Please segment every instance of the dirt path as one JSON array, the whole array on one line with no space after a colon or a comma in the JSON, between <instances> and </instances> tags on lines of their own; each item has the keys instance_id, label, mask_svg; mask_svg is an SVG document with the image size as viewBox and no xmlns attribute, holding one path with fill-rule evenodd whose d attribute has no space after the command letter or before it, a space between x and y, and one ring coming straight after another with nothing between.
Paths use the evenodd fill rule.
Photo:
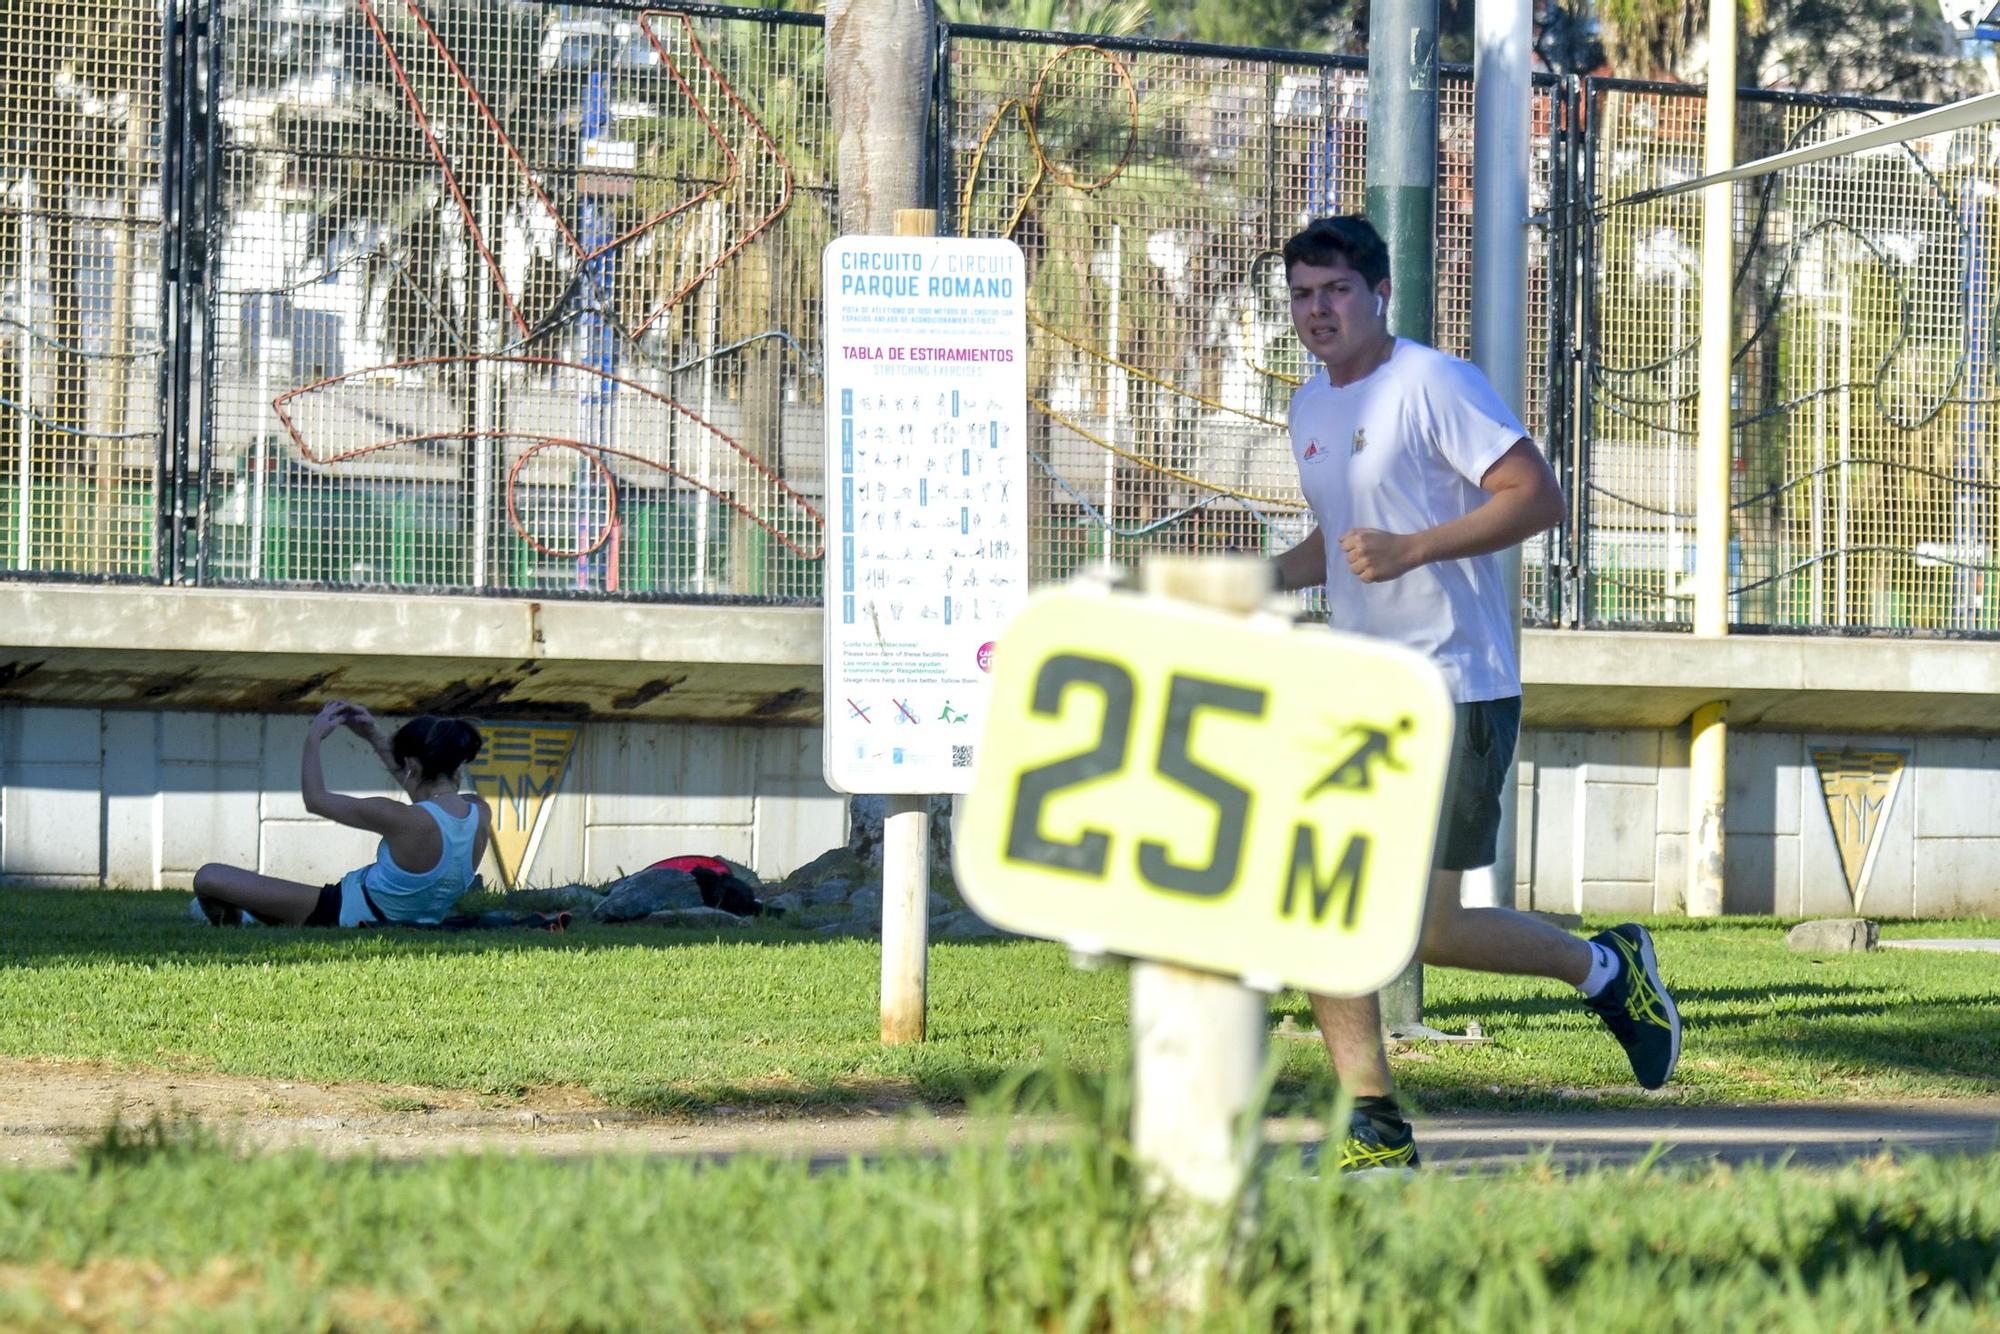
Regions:
<instances>
[{"instance_id":1,"label":"dirt path","mask_svg":"<svg viewBox=\"0 0 2000 1334\"><path fill-rule=\"evenodd\" d=\"M328 1085L227 1075L113 1069L90 1063L0 1058L0 1165L55 1165L68 1161L77 1142L98 1138L113 1121L140 1126L154 1118L200 1121L233 1142L256 1148L307 1146L337 1154L369 1152L397 1157L476 1149L566 1154L621 1151L723 1155L748 1150L840 1159L899 1147L940 1148L962 1139L972 1126L964 1116L930 1117L893 1104L818 1116L790 1111L721 1110L700 1118L661 1117L608 1106L581 1089L566 1087L531 1089L524 1096L498 1099L467 1091L368 1083Z\"/></svg>"},{"instance_id":2,"label":"dirt path","mask_svg":"<svg viewBox=\"0 0 2000 1334\"><path fill-rule=\"evenodd\" d=\"M0 1058L0 1166L58 1166L115 1119L140 1124L154 1117L197 1119L249 1148L308 1146L330 1153L411 1157L463 1149L573 1156L610 1152L715 1157L751 1152L804 1156L822 1164L901 1150L934 1151L967 1141L982 1130L961 1114L878 1107L828 1114L725 1112L696 1120L657 1117L611 1108L574 1089L535 1090L499 1106L475 1093L375 1084L320 1085L231 1076L112 1070L89 1064ZM1634 1162L1664 1144L1671 1162L1791 1160L1819 1165L1895 1152L1951 1153L2000 1151L2000 1099L1902 1103L1785 1104L1737 1107L1663 1107L1560 1113L1447 1112L1419 1123L1420 1142L1428 1162L1473 1171L1505 1166L1552 1148L1557 1161L1574 1167ZM1318 1140L1324 1128L1310 1121L1273 1121L1267 1133L1274 1142ZM1050 1134L1051 1123L1039 1120L1010 1126L1010 1137L1021 1142Z\"/></svg>"}]
</instances>

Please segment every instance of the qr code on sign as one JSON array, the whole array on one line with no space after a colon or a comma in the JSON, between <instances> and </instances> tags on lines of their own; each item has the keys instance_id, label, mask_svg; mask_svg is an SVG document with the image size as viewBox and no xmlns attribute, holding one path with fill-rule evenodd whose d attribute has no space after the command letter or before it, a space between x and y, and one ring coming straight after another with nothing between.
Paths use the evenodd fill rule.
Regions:
<instances>
[{"instance_id":1,"label":"qr code on sign","mask_svg":"<svg viewBox=\"0 0 2000 1334\"><path fill-rule=\"evenodd\" d=\"M973 760L973 745L953 745L952 750L952 768L968 768L972 766Z\"/></svg>"}]
</instances>

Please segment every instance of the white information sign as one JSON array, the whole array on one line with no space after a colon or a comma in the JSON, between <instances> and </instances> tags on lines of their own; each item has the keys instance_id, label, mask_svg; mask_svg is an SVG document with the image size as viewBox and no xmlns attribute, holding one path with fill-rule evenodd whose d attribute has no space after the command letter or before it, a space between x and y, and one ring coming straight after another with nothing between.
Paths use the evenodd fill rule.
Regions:
<instances>
[{"instance_id":1,"label":"white information sign","mask_svg":"<svg viewBox=\"0 0 2000 1334\"><path fill-rule=\"evenodd\" d=\"M886 794L964 793L971 788L976 740L986 721L994 640L1025 599L1027 573L1025 264L1018 246L1008 240L855 236L838 239L824 251L827 521L824 770L829 785L843 792Z\"/></svg>"}]
</instances>

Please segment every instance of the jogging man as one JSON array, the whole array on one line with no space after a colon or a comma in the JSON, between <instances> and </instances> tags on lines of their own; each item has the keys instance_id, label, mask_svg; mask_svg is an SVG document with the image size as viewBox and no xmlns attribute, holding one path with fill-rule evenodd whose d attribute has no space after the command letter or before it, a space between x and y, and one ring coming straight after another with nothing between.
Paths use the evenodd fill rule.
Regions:
<instances>
[{"instance_id":1,"label":"jogging man","mask_svg":"<svg viewBox=\"0 0 2000 1334\"><path fill-rule=\"evenodd\" d=\"M1293 395L1289 428L1302 491L1317 520L1311 535L1275 559L1278 585L1290 591L1324 583L1330 625L1425 651L1443 671L1456 703L1456 732L1419 953L1425 964L1554 978L1575 986L1623 1046L1640 1085L1657 1089L1674 1073L1682 1033L1673 1000L1661 983L1650 935L1637 924L1620 925L1586 941L1512 909L1462 907L1461 872L1493 863L1501 800L1510 800L1521 691L1511 632L1518 590L1503 583L1495 554L1559 523L1565 511L1557 480L1519 422L1475 366L1388 331L1389 257L1381 237L1363 216L1317 219L1284 245L1293 326L1322 368ZM1417 1166L1417 1149L1394 1093L1382 1039L1379 1000L1313 997L1314 1012L1337 1073L1357 1102L1340 1161L1344 1170Z\"/></svg>"}]
</instances>

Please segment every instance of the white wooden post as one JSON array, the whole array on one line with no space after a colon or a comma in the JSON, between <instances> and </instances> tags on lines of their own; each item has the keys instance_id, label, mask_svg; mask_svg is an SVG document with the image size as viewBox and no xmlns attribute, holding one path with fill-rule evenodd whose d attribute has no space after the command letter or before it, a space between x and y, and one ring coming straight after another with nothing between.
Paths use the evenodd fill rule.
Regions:
<instances>
[{"instance_id":1,"label":"white wooden post","mask_svg":"<svg viewBox=\"0 0 2000 1334\"><path fill-rule=\"evenodd\" d=\"M925 1040L927 1028L927 967L928 903L930 874L928 797L923 795L892 795L885 798L883 857L881 991L881 1041L888 1046ZM936 212L925 209L897 209L893 233L899 236L933 236L936 229Z\"/></svg>"},{"instance_id":2,"label":"white wooden post","mask_svg":"<svg viewBox=\"0 0 2000 1334\"><path fill-rule=\"evenodd\" d=\"M927 1023L927 911L930 866L928 797L920 795L893 795L885 798L883 857L881 985L881 1041L889 1046L925 1040Z\"/></svg>"},{"instance_id":3,"label":"white wooden post","mask_svg":"<svg viewBox=\"0 0 2000 1334\"><path fill-rule=\"evenodd\" d=\"M1131 968L1131 1019L1134 1061L1133 1144L1137 1160L1154 1187L1182 1204L1220 1208L1240 1198L1262 1136L1253 1105L1267 1045L1268 997L1234 979L1159 962L1135 961ZM1142 568L1146 592L1242 613L1253 612L1272 591L1269 563L1253 558L1154 558Z\"/></svg>"},{"instance_id":4,"label":"white wooden post","mask_svg":"<svg viewBox=\"0 0 2000 1334\"><path fill-rule=\"evenodd\" d=\"M1238 1197L1261 1140L1256 1124L1247 1122L1266 1048L1268 997L1229 978L1163 963L1136 960L1131 967L1131 1016L1135 1082L1132 1133L1136 1157L1158 1187L1191 1203L1221 1207Z\"/></svg>"},{"instance_id":5,"label":"white wooden post","mask_svg":"<svg viewBox=\"0 0 2000 1334\"><path fill-rule=\"evenodd\" d=\"M971 905L1004 928L1068 943L1073 952L1130 956L1134 1086L1131 1145L1150 1209L1131 1261L1151 1300L1205 1311L1256 1203L1269 993L1285 982L1339 996L1375 991L1414 953L1449 750L1451 699L1437 668L1411 649L1292 629L1289 606L1272 595L1273 565L1256 557L1155 557L1143 566L1144 599L1090 587L1033 598L1009 627L995 680L982 770L967 800L956 864ZM1293 744L1327 725L1326 682L1339 681L1351 697L1337 707L1368 737L1330 772L1319 747ZM1075 766L1044 787L1051 758L1088 753L1092 790L1068 795L1059 820L1045 808L1051 792L1081 786ZM1062 695L1079 684L1101 699L1065 710ZM1328 869L1323 832L1346 844ZM1342 792L1324 808L1310 798L1332 785ZM1082 728L1097 730L1097 745L1075 750Z\"/></svg>"}]
</instances>

